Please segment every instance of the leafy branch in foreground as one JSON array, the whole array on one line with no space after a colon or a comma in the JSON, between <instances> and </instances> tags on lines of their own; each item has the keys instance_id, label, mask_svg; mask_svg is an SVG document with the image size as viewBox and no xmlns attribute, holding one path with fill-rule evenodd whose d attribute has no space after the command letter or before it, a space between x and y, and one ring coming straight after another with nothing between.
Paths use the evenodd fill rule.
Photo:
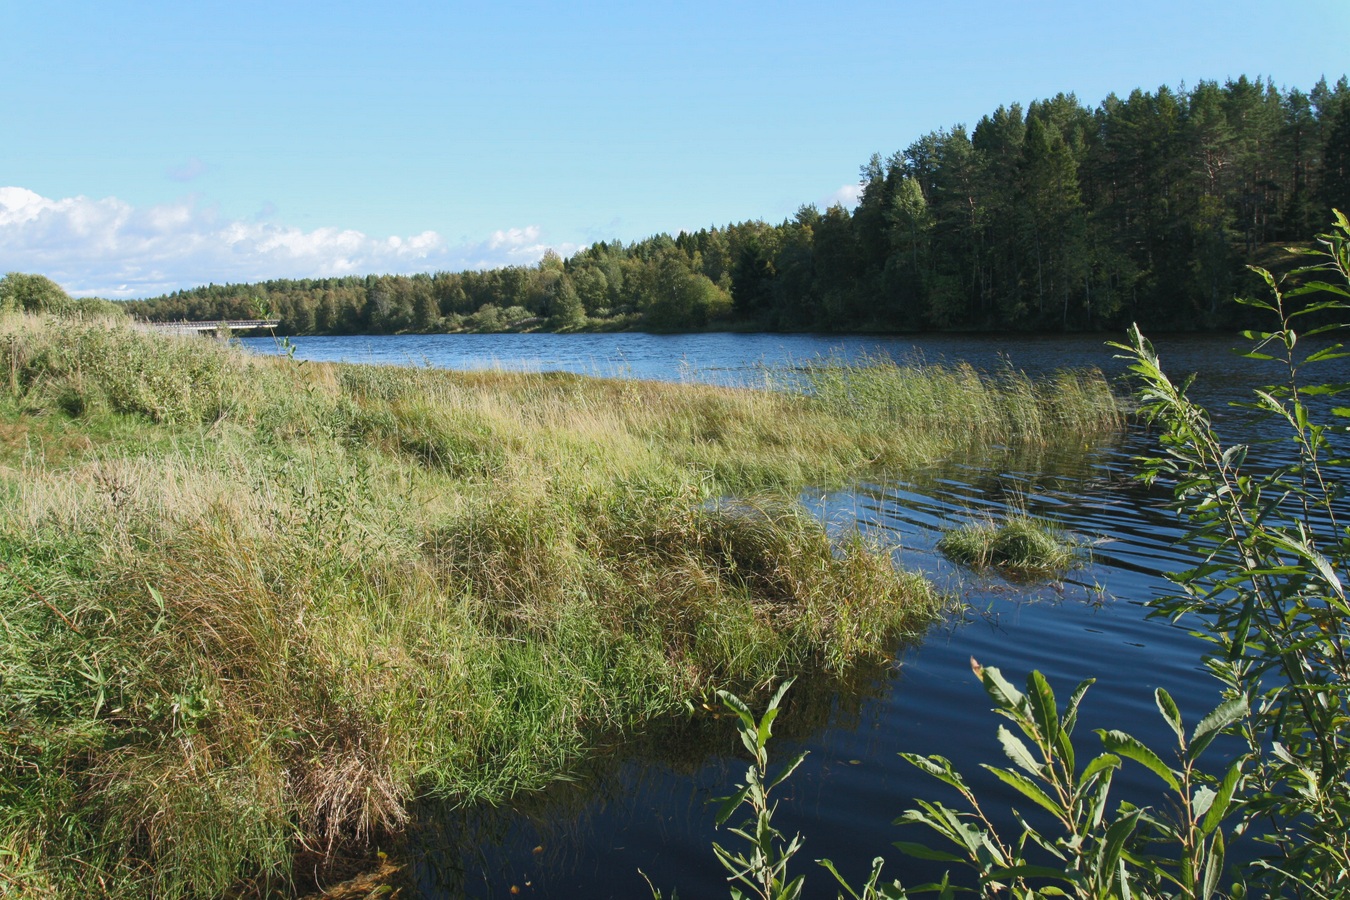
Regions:
<instances>
[{"instance_id":1,"label":"leafy branch in foreground","mask_svg":"<svg viewBox=\"0 0 1350 900\"><path fill-rule=\"evenodd\" d=\"M1207 412L1167 378L1151 345L1134 329L1126 350L1142 383L1143 412L1162 425L1162 455L1144 460L1144 478L1172 484L1176 507L1191 528L1184 541L1201 560L1194 568L1171 577L1182 593L1152 602L1156 614L1198 623L1197 633L1214 645L1203 661L1224 686L1225 696L1251 706L1241 734L1255 763L1247 791L1247 818L1274 851L1261 861L1266 890L1312 897L1343 897L1350 888L1350 759L1350 638L1345 580L1350 562L1350 536L1342 522L1347 408L1332 405L1350 383L1304 384L1304 367L1348 356L1337 343L1306 351L1299 341L1342 328L1350 284L1350 222L1338 211L1332 231L1317 237L1322 249L1304 251L1320 261L1289 274L1307 279L1291 290L1264 269L1254 269L1269 286L1271 299L1240 301L1273 316L1276 329L1244 333L1255 345L1245 357L1281 369L1281 383L1259 388L1247 407L1261 423L1273 423L1283 433L1271 467L1248 464L1249 444L1222 444ZM1299 332L1294 327L1308 315L1330 322ZM1297 298L1322 295L1305 304Z\"/></svg>"},{"instance_id":2,"label":"leafy branch in foreground","mask_svg":"<svg viewBox=\"0 0 1350 900\"><path fill-rule=\"evenodd\" d=\"M732 794L722 799L715 821L720 828L741 805L749 808L750 816L745 822L728 830L749 845L747 849L733 851L714 843L713 848L719 861L731 874L732 898L754 897L763 900L793 900L801 895L805 875L789 878L788 863L803 845L800 834L788 841L771 823L776 804L770 801L770 792L795 771L807 754L799 753L776 776L770 777L767 746L772 734L772 725L779 712L779 704L792 682L790 678L782 684L771 699L763 716L758 719L741 699L726 691L716 692L723 704L736 715L738 732L753 761L747 770L744 783ZM738 885L750 888L748 895Z\"/></svg>"},{"instance_id":3,"label":"leafy branch in foreground","mask_svg":"<svg viewBox=\"0 0 1350 900\"><path fill-rule=\"evenodd\" d=\"M1236 808L1234 795L1241 780L1243 760L1233 762L1220 780L1199 768L1198 760L1215 738L1247 712L1244 704L1227 700L1200 721L1188 737L1178 708L1166 690L1155 691L1156 704L1177 738L1176 767L1167 764L1158 753L1122 730L1097 731L1104 750L1079 768L1072 736L1081 702L1092 681L1079 683L1061 713L1051 686L1038 670L1028 675L1025 692L1018 690L995 669L971 663L999 715L1013 723L1016 731L1000 725L997 738L1013 767L981 766L1032 804L1029 816L1014 810L1018 834L1004 835L982 808L974 790L945 757L900 754L910 763L958 791L969 810L956 811L940 803L921 800L896 822L927 826L955 850L937 849L922 843L900 842L895 845L909 856L964 865L975 873L982 896L1107 898L1141 896L1213 897L1223 870L1225 846L1221 825ZM1110 806L1110 788L1124 758L1141 764L1158 778L1170 798L1170 816L1125 802ZM950 896L954 889L945 881L910 889ZM1157 844L1169 849L1163 853L1150 852Z\"/></svg>"}]
</instances>

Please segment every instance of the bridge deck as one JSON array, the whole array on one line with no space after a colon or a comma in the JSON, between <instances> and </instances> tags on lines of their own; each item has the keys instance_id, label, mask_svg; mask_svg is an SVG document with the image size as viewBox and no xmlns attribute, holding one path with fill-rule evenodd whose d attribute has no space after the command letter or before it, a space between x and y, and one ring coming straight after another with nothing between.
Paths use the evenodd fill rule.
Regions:
<instances>
[{"instance_id":1,"label":"bridge deck","mask_svg":"<svg viewBox=\"0 0 1350 900\"><path fill-rule=\"evenodd\" d=\"M187 321L155 323L143 323L148 329L163 333L178 334L230 331L246 331L265 328L269 329L276 328L279 324L279 319L251 319L241 320Z\"/></svg>"}]
</instances>

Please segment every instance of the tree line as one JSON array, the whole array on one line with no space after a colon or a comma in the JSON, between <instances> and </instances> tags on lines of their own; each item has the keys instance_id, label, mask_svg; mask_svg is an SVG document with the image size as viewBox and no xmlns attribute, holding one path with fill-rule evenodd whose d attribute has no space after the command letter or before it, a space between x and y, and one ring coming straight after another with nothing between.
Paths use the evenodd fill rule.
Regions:
<instances>
[{"instance_id":1,"label":"tree line","mask_svg":"<svg viewBox=\"0 0 1350 900\"><path fill-rule=\"evenodd\" d=\"M1230 298L1242 289L1248 263L1280 264L1277 247L1304 240L1328 220L1331 208L1350 209L1350 83L1320 81L1308 92L1243 78L1111 97L1090 109L1070 94L997 108L974 125L935 130L889 156L874 155L862 168L857 208L804 206L781 224L750 221L626 243L600 241L565 260L550 252L537 265L433 274L278 280L246 285L212 285L127 304L131 313L155 320L234 318L271 312L287 333L382 333L469 330L610 328L911 331L939 329L1097 330L1138 322L1151 330L1231 327L1242 315Z\"/></svg>"}]
</instances>

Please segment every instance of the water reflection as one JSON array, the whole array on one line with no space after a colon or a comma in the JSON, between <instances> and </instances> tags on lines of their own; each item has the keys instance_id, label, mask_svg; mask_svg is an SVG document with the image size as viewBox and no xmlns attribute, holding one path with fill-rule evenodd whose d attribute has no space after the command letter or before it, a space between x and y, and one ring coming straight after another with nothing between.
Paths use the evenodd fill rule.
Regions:
<instances>
[{"instance_id":1,"label":"water reflection","mask_svg":"<svg viewBox=\"0 0 1350 900\"><path fill-rule=\"evenodd\" d=\"M693 715L656 723L640 734L599 736L595 751L564 781L504 806L461 809L428 803L416 810L420 826L412 835L409 855L417 887L426 896L640 896L646 887L639 867L661 887L676 886L656 879L681 875L680 889L687 897L719 892L721 883L706 850L717 835L712 828L712 801L743 775L745 764L730 754L739 745L734 722L711 698ZM812 674L796 681L774 730L778 748L786 748L834 730L853 732L863 726L870 707L883 697L896 669L887 663L860 667L843 679ZM784 790L785 802L794 803L795 783Z\"/></svg>"}]
</instances>

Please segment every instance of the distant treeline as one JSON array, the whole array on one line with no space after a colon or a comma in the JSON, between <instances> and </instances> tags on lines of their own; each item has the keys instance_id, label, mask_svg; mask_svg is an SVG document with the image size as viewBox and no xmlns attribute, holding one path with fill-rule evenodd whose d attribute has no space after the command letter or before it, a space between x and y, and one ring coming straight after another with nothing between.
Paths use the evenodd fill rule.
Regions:
<instances>
[{"instance_id":1,"label":"distant treeline","mask_svg":"<svg viewBox=\"0 0 1350 900\"><path fill-rule=\"evenodd\" d=\"M889 157L874 156L863 168L857 209L804 207L780 225L754 221L634 242L600 242L565 260L549 253L537 266L454 273L270 281L254 285L213 285L128 304L133 313L158 320L247 317L266 307L290 334L601 327L676 330L728 327L774 330L1113 329L1134 320L1153 330L1225 327L1238 321L1232 295L1244 289L1245 263L1271 260L1271 247L1307 239L1326 225L1333 207L1350 211L1350 84L1319 82L1309 93L1243 77L1223 84L1203 82L1188 90L1135 91L1088 108L1071 95L997 109L970 130L961 125L931 133Z\"/></svg>"}]
</instances>

